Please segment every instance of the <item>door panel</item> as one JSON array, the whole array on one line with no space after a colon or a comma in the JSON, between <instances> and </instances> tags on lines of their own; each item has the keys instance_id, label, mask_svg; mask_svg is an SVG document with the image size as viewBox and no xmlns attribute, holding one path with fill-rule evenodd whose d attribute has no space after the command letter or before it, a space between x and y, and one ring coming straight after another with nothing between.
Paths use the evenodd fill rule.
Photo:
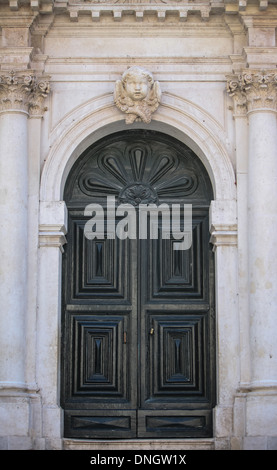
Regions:
<instances>
[{"instance_id":1,"label":"door panel","mask_svg":"<svg viewBox=\"0 0 277 470\"><path fill-rule=\"evenodd\" d=\"M97 399L102 401L104 397L115 400L125 400L127 403L129 399L129 393L131 384L127 382L127 366L128 348L124 341L124 335L129 334L129 329L128 320L129 314L108 315L103 313L100 318L99 312L94 315L89 314L85 315L70 315L72 332L72 343L74 346L74 355L72 359L73 381L73 392L75 397L89 395L90 398Z\"/></svg>"},{"instance_id":2,"label":"door panel","mask_svg":"<svg viewBox=\"0 0 277 470\"><path fill-rule=\"evenodd\" d=\"M130 247L127 240L121 240L117 237L114 239L107 238L90 240L85 237L84 232L85 223L89 220L84 217L84 211L78 211L74 210L69 212L69 232L72 232L72 270L70 274L72 282L69 281L71 289L70 296L70 301L78 304L97 303L101 302L115 304L115 303L131 305L130 292L130 276L129 272L130 256Z\"/></svg>"},{"instance_id":3,"label":"door panel","mask_svg":"<svg viewBox=\"0 0 277 470\"><path fill-rule=\"evenodd\" d=\"M89 148L77 161L67 180L64 197L68 208L68 234L63 263L62 364L62 404L65 415L65 437L104 439L127 438L206 437L212 435L212 409L215 403L214 336L214 280L213 255L209 243L208 213L212 190L206 171L195 155L183 144L160 133L148 131L131 131L113 135ZM161 219L158 221L158 239L139 239L139 204L193 204L192 247L187 250L174 250L175 239L171 235L163 239ZM107 196L113 196L116 204L131 204L137 211L137 238L122 240L116 236L108 222ZM93 202L103 206L105 218L105 237L89 239L84 236L84 227L89 218L84 215L84 208ZM124 217L117 215L116 224Z\"/></svg>"},{"instance_id":4,"label":"door panel","mask_svg":"<svg viewBox=\"0 0 277 470\"><path fill-rule=\"evenodd\" d=\"M67 437L95 439L95 438L104 439L110 438L114 439L123 438L132 438L136 437L136 424L137 420L135 411L129 411L122 410L119 412L111 410L106 411L104 410L85 410L77 411L75 410L65 411L65 419L64 423Z\"/></svg>"},{"instance_id":5,"label":"door panel","mask_svg":"<svg viewBox=\"0 0 277 470\"><path fill-rule=\"evenodd\" d=\"M136 369L132 368L130 357L137 363L137 294L134 279L137 267L131 251L137 252L132 240L108 239L100 240L96 239L90 240L84 236L84 228L88 218L84 216L84 211L76 206L69 211L68 222L68 240L64 263L64 313L63 340L64 355L63 364L63 396L65 436L80 438L127 438L136 437L137 420L136 415L137 393L137 382Z\"/></svg>"},{"instance_id":6,"label":"door panel","mask_svg":"<svg viewBox=\"0 0 277 470\"><path fill-rule=\"evenodd\" d=\"M188 437L192 438L207 437L211 435L210 430L212 425L211 418L211 414L209 411L195 410L194 411L188 410L184 411L180 410L157 410L150 414L148 410L138 410L138 437L145 438L159 438L163 439L168 438L183 438Z\"/></svg>"},{"instance_id":7,"label":"door panel","mask_svg":"<svg viewBox=\"0 0 277 470\"><path fill-rule=\"evenodd\" d=\"M146 336L146 347L149 351L148 358L146 355L146 361L150 361L147 368L147 386L144 406L156 407L162 404L167 407L174 407L182 406L187 400L192 401L193 396L195 401L200 398L205 398L205 381L203 375L204 368L203 339L205 336L205 315L201 314L196 315L168 312L163 315L160 313L147 312L147 325L155 332Z\"/></svg>"},{"instance_id":8,"label":"door panel","mask_svg":"<svg viewBox=\"0 0 277 470\"><path fill-rule=\"evenodd\" d=\"M191 303L194 305L200 304L209 306L209 240L208 215L207 211L200 211L195 209L193 214L192 225L192 238L193 242L190 250L174 250L174 246L177 242L173 237L166 239L162 238L161 228L160 227L158 240L150 239L143 243L144 245L143 250L147 250L148 256L142 259L144 273L142 278L146 281L145 286L144 301L151 303L163 303L186 304Z\"/></svg>"}]
</instances>

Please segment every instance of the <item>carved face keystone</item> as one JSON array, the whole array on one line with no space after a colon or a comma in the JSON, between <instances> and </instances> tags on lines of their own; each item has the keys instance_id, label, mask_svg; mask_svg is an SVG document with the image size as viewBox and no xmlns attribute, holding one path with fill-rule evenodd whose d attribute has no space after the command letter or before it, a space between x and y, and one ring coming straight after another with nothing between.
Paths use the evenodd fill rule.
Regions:
<instances>
[{"instance_id":1,"label":"carved face keystone","mask_svg":"<svg viewBox=\"0 0 277 470\"><path fill-rule=\"evenodd\" d=\"M121 79L116 81L114 93L114 100L117 107L126 114L125 122L131 125L134 121L149 123L151 120L151 116L158 107L161 99L161 92L159 82L155 81L154 80L151 73L140 67L135 66L126 70L123 74Z\"/></svg>"}]
</instances>

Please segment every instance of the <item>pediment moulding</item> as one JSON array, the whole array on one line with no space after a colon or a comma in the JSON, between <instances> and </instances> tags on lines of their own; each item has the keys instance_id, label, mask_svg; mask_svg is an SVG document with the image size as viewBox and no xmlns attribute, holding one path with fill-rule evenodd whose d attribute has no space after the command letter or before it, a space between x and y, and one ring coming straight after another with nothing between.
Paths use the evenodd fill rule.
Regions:
<instances>
[{"instance_id":1,"label":"pediment moulding","mask_svg":"<svg viewBox=\"0 0 277 470\"><path fill-rule=\"evenodd\" d=\"M276 69L263 71L246 69L239 73L227 76L227 93L233 98L234 106L234 115L245 115L246 113L259 110L270 111L277 111L277 73Z\"/></svg>"},{"instance_id":2,"label":"pediment moulding","mask_svg":"<svg viewBox=\"0 0 277 470\"><path fill-rule=\"evenodd\" d=\"M5 72L0 74L0 112L11 111L24 112L32 116L42 116L44 112L47 108L44 105L45 100L50 91L49 76L36 75L34 71L29 70L24 72L15 71Z\"/></svg>"},{"instance_id":3,"label":"pediment moulding","mask_svg":"<svg viewBox=\"0 0 277 470\"><path fill-rule=\"evenodd\" d=\"M85 14L89 14L93 21L98 21L103 14L112 12L115 21L120 21L124 14L135 14L137 21L142 21L145 14L156 12L159 21L164 21L167 15L171 13L179 14L179 21L186 21L188 15L198 13L204 21L209 19L210 15L220 13L225 13L231 15L246 11L248 6L251 8L255 7L260 11L266 11L270 5L276 4L277 0L236 0L85 0L5 0L9 6L11 11L18 11L22 5L30 5L31 10L45 15L56 13L68 13L71 21L78 21L79 17Z\"/></svg>"}]
</instances>

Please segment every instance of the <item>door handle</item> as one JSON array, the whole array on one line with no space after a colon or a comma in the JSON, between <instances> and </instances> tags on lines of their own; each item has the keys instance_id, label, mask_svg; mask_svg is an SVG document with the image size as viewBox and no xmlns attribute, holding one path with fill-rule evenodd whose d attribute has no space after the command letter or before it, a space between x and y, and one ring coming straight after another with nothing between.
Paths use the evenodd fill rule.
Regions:
<instances>
[{"instance_id":1,"label":"door handle","mask_svg":"<svg viewBox=\"0 0 277 470\"><path fill-rule=\"evenodd\" d=\"M150 335L154 335L154 329L153 326L150 330Z\"/></svg>"}]
</instances>

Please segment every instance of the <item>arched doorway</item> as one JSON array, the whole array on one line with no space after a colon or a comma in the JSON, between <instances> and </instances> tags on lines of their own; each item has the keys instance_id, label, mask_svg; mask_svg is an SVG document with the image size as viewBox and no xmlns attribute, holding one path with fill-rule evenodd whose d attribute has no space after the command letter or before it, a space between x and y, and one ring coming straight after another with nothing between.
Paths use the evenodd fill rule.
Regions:
<instances>
[{"instance_id":1,"label":"arched doorway","mask_svg":"<svg viewBox=\"0 0 277 470\"><path fill-rule=\"evenodd\" d=\"M215 404L214 264L212 251L209 242L209 208L213 195L211 184L204 166L193 152L184 144L160 132L143 130L132 130L113 134L92 145L79 158L69 173L63 195L68 209L68 233L63 262L62 355L62 405L65 411L65 437L86 438L150 438L205 437L212 436L212 410ZM143 239L140 235L140 204L192 206L192 246L188 249L175 249L177 239L171 235L163 236L162 216L158 217L157 236L149 236L151 224L147 224L148 233ZM103 237L87 236L87 223L94 214L90 204L97 204L104 223ZM126 213L117 211L120 204L129 204L133 209L132 228L125 224L125 230L136 228L131 237L118 236L117 228L124 223ZM116 213L115 225L111 224L111 212ZM114 208L106 201L115 202Z\"/></svg>"}]
</instances>

